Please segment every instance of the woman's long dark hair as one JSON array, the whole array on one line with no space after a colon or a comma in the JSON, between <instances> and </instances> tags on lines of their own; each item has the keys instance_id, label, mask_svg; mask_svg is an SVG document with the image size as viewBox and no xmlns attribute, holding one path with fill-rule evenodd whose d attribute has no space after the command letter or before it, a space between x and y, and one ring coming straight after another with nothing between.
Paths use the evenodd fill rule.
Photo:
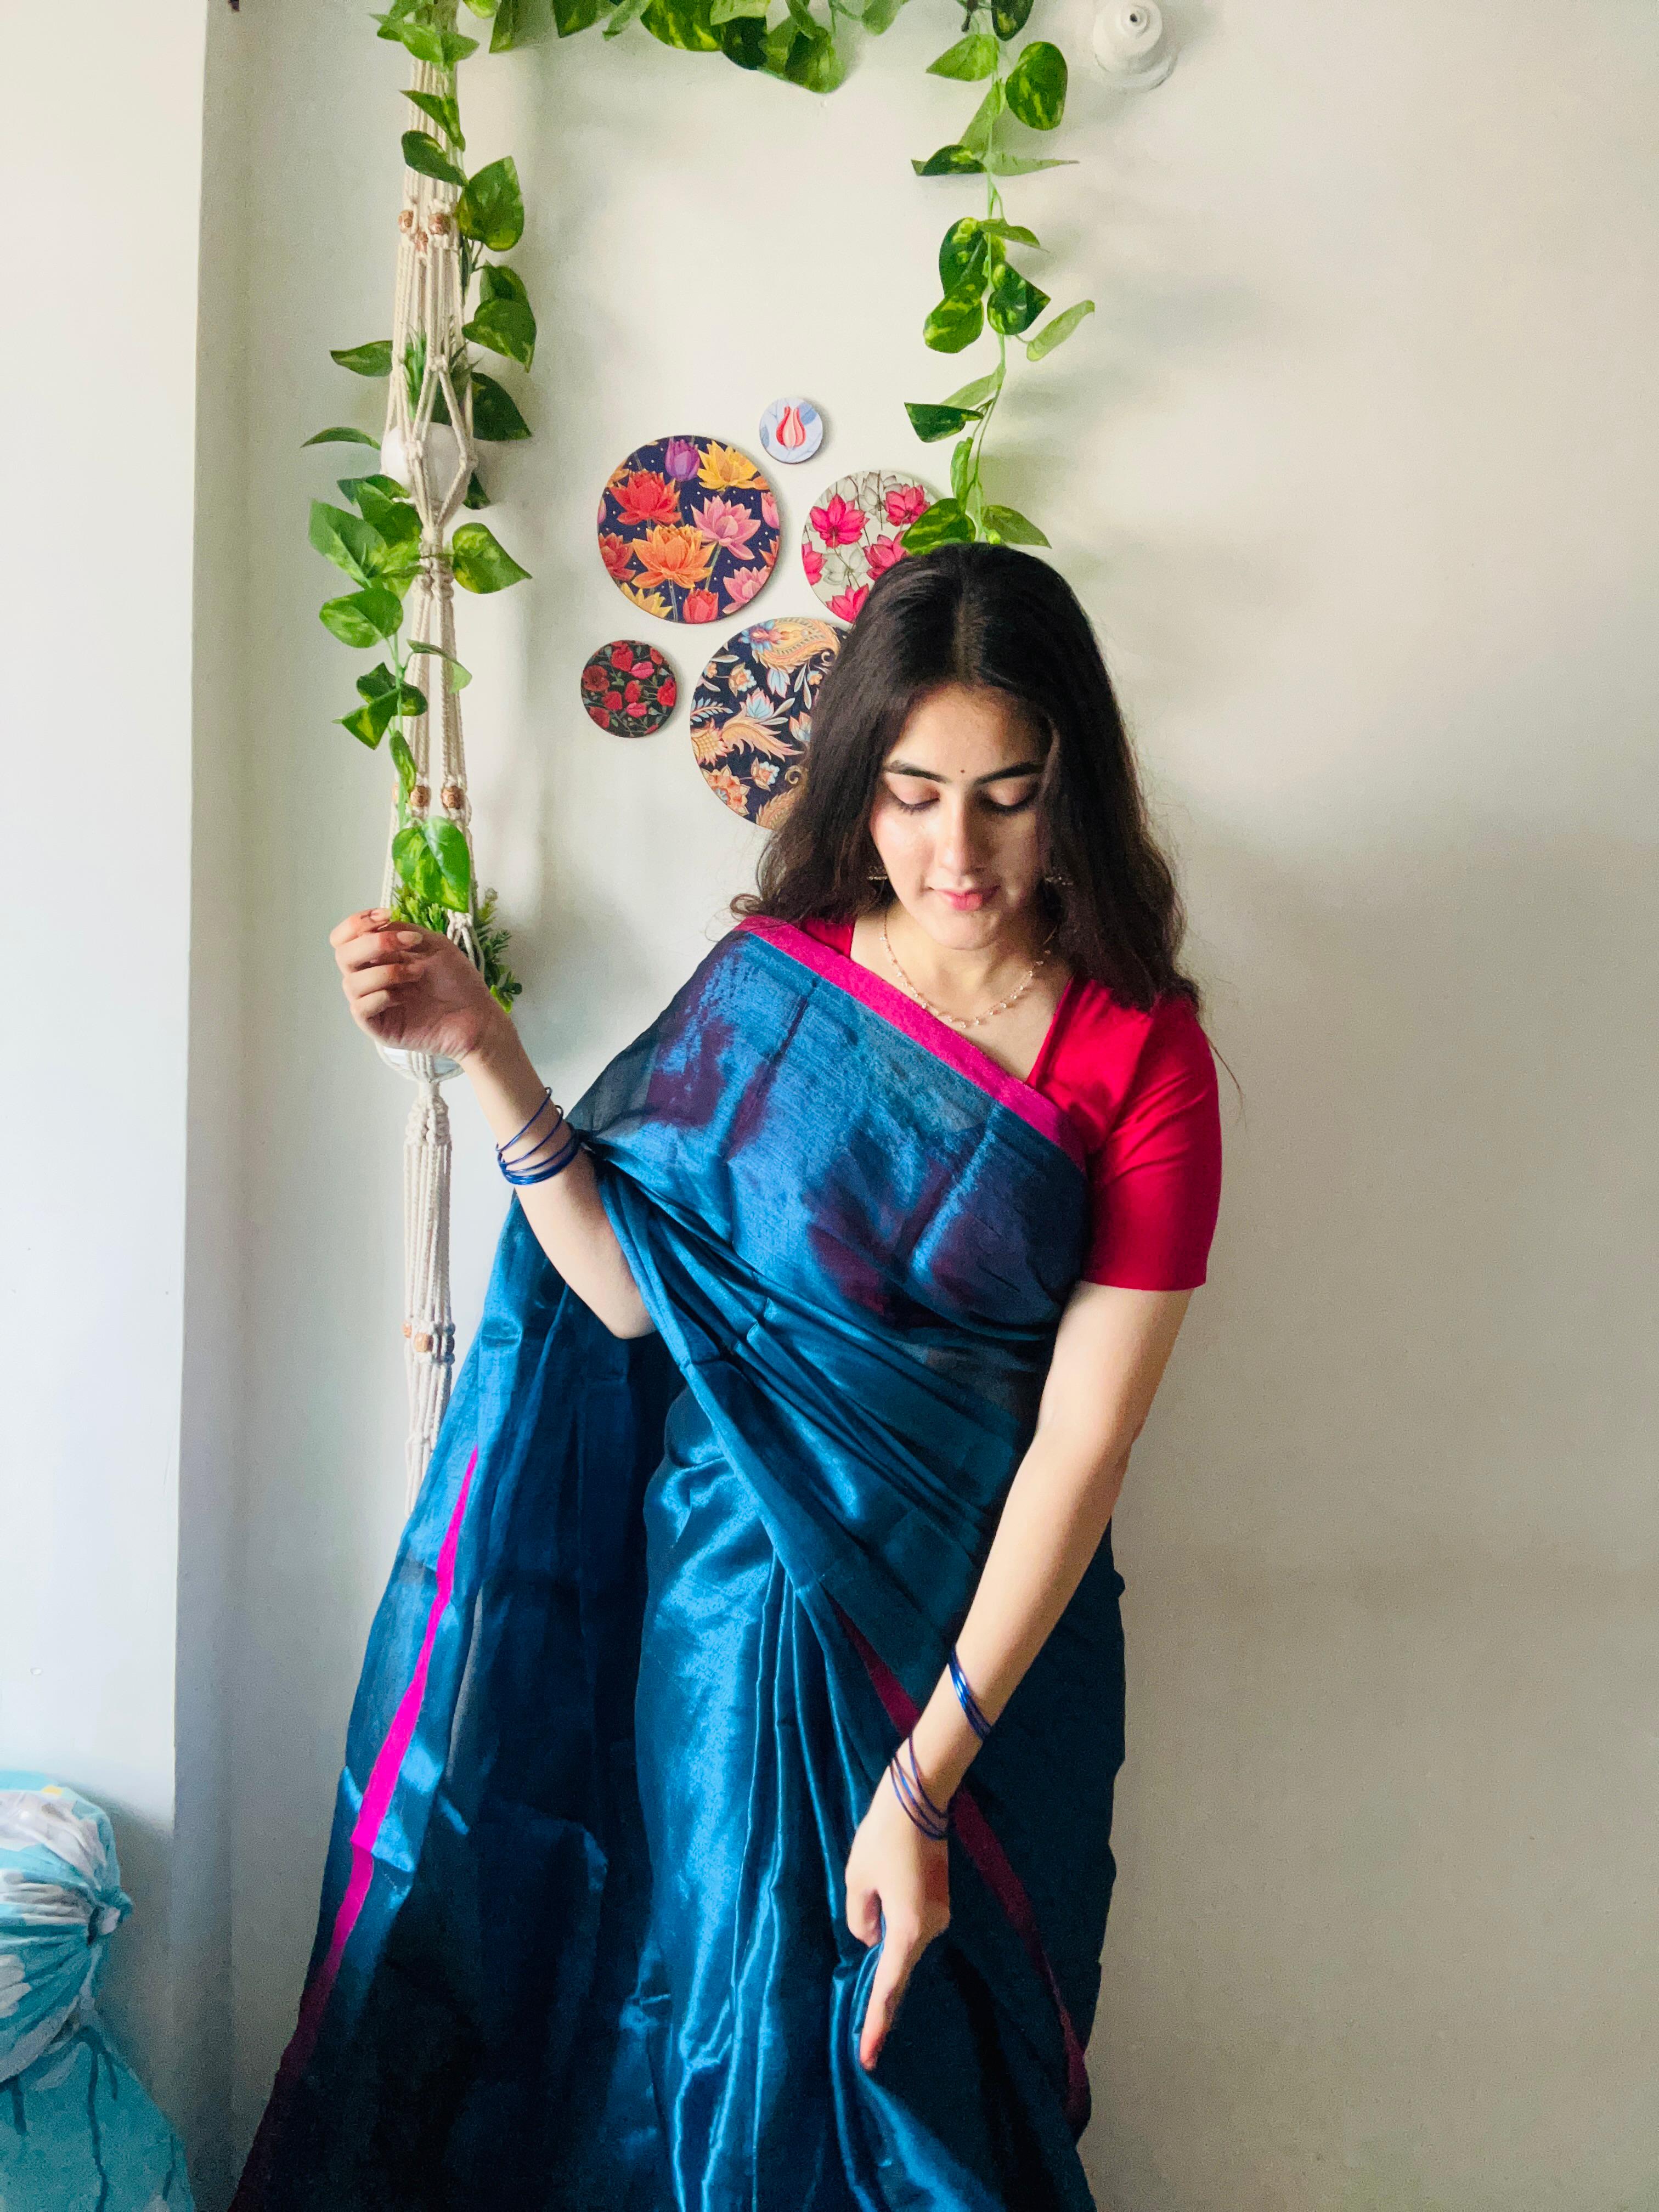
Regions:
<instances>
[{"instance_id":1,"label":"woman's long dark hair","mask_svg":"<svg viewBox=\"0 0 1659 2212\"><path fill-rule=\"evenodd\" d=\"M803 776L789 810L760 858L757 892L739 895L732 911L796 921L815 917L853 917L884 904L888 893L870 875L880 864L867 828L883 763L921 698L945 683L994 687L1016 699L1049 744L1037 796L1044 879L1040 894L1059 928L1059 947L1073 969L1107 986L1122 1003L1144 1010L1165 994L1186 998L1197 1010L1201 994L1176 963L1186 921L1171 870L1148 822L1135 763L1092 627L1071 588L1054 568L1012 547L952 544L897 563L879 578L817 695Z\"/></svg>"}]
</instances>

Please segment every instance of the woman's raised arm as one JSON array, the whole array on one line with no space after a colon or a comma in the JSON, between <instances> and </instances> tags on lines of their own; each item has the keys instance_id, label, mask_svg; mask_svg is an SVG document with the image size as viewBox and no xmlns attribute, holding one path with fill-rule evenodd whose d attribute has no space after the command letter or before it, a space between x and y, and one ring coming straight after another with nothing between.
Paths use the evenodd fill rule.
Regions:
<instances>
[{"instance_id":1,"label":"woman's raised arm","mask_svg":"<svg viewBox=\"0 0 1659 2212\"><path fill-rule=\"evenodd\" d=\"M529 1124L544 1101L544 1089L512 1024L460 949L443 936L396 922L382 909L349 915L330 934L349 1007L358 1024L380 1044L448 1055L462 1065L498 1145L507 1145ZM534 1234L564 1281L616 1336L625 1338L649 1334L653 1327L603 1204L591 1160L579 1148L569 1164L547 1181L520 1184L516 1196ZM575 1133L544 1111L532 1133L536 1163L556 1159ZM527 1157L521 1146L511 1157Z\"/></svg>"}]
</instances>

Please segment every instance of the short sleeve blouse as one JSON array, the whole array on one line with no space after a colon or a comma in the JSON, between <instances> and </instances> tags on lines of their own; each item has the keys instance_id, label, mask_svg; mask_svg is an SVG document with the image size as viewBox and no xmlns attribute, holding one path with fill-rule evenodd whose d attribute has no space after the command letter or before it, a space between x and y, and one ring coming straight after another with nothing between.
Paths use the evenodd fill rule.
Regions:
<instances>
[{"instance_id":1,"label":"short sleeve blouse","mask_svg":"<svg viewBox=\"0 0 1659 2212\"><path fill-rule=\"evenodd\" d=\"M1209 1041L1187 1000L1167 995L1148 1012L1125 1006L1101 983L1074 976L1067 982L1027 1083L1066 1113L1083 1141L1091 1197L1091 1236L1081 1279L1131 1288L1183 1291L1203 1284L1218 1208L1222 1167L1218 1082ZM800 925L821 942L851 957L852 922L818 919Z\"/></svg>"}]
</instances>

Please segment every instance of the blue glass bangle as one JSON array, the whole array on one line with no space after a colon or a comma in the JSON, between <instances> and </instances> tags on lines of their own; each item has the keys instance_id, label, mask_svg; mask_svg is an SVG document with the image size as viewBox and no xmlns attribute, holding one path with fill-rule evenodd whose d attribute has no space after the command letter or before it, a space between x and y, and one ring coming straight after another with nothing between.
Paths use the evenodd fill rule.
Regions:
<instances>
[{"instance_id":1,"label":"blue glass bangle","mask_svg":"<svg viewBox=\"0 0 1659 2212\"><path fill-rule=\"evenodd\" d=\"M904 1748L908 1750L910 1759L910 1778L927 1808L935 1819L948 1825L950 1818L949 1807L937 1804L927 1790L921 1778L912 1732L905 1740Z\"/></svg>"},{"instance_id":2,"label":"blue glass bangle","mask_svg":"<svg viewBox=\"0 0 1659 2212\"><path fill-rule=\"evenodd\" d=\"M573 1130L570 1139L552 1158L536 1168L527 1170L503 1166L501 1172L509 1183L517 1186L534 1185L551 1179L569 1165L582 1147L580 1132Z\"/></svg>"},{"instance_id":3,"label":"blue glass bangle","mask_svg":"<svg viewBox=\"0 0 1659 2212\"><path fill-rule=\"evenodd\" d=\"M937 1816L923 1810L915 1793L915 1786L903 1772L896 1753L889 1764L889 1775L901 1805L915 1826L932 1840L945 1840L948 1834L948 1816Z\"/></svg>"},{"instance_id":4,"label":"blue glass bangle","mask_svg":"<svg viewBox=\"0 0 1659 2212\"><path fill-rule=\"evenodd\" d=\"M968 1682L953 1644L948 1663L951 1681L966 1717L978 1739L982 1741L988 1737L993 1724L985 1715Z\"/></svg>"},{"instance_id":5,"label":"blue glass bangle","mask_svg":"<svg viewBox=\"0 0 1659 2212\"><path fill-rule=\"evenodd\" d=\"M502 1160L507 1153L527 1134L551 1100L550 1088L544 1088L542 1098L526 1121L514 1135L495 1147L498 1161Z\"/></svg>"}]
</instances>

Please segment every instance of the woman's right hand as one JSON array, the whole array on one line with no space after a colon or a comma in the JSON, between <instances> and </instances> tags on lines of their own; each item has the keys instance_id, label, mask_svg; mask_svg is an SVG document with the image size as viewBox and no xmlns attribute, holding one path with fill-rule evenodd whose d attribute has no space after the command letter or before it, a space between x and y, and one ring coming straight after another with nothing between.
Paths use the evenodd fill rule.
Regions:
<instances>
[{"instance_id":1,"label":"woman's right hand","mask_svg":"<svg viewBox=\"0 0 1659 2212\"><path fill-rule=\"evenodd\" d=\"M465 1060L483 1044L493 1029L508 1020L463 951L447 937L395 921L384 909L370 909L349 915L330 933L348 1005L356 1023L380 1044Z\"/></svg>"}]
</instances>

